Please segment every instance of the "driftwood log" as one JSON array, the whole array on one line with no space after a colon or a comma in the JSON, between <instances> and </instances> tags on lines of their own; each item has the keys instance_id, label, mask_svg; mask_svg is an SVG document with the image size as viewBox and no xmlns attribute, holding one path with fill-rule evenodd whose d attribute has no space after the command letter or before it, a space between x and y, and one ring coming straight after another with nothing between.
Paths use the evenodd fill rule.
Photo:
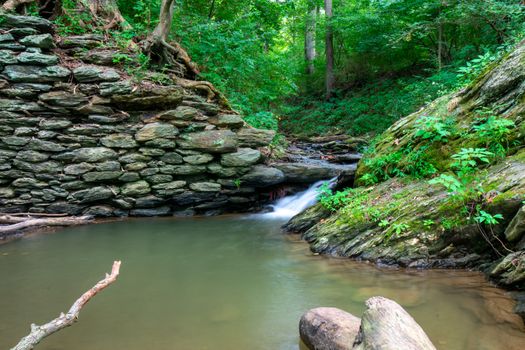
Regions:
<instances>
[{"instance_id":1,"label":"driftwood log","mask_svg":"<svg viewBox=\"0 0 525 350\"><path fill-rule=\"evenodd\" d=\"M310 310L302 316L299 326L300 336L304 344L311 350L437 350L423 330L416 322L400 305L393 301L382 297L373 297L366 301L367 308L361 320L350 314L334 308L319 308Z\"/></svg>"},{"instance_id":2,"label":"driftwood log","mask_svg":"<svg viewBox=\"0 0 525 350\"><path fill-rule=\"evenodd\" d=\"M60 316L49 322L43 325L39 326L32 324L30 334L21 339L19 343L10 350L31 350L41 341L46 337L62 329L72 325L73 323L77 321L80 312L84 306L91 298L114 282L115 282L119 274L121 263L121 261L114 261L110 275L106 273L106 277L97 283L96 285L86 292L78 299L74 303L66 314L62 313Z\"/></svg>"},{"instance_id":3,"label":"driftwood log","mask_svg":"<svg viewBox=\"0 0 525 350\"><path fill-rule=\"evenodd\" d=\"M67 226L82 225L92 221L92 217L90 216L70 217L72 216L63 217L43 216L45 217L36 216L0 215L0 224L5 224L0 226L0 236L13 234L25 229L33 227L56 226Z\"/></svg>"}]
</instances>

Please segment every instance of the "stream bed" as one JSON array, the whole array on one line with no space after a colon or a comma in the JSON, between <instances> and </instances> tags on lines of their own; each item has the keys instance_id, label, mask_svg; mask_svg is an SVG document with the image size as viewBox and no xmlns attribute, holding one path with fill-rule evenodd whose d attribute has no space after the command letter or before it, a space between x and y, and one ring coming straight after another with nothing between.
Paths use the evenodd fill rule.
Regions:
<instances>
[{"instance_id":1,"label":"stream bed","mask_svg":"<svg viewBox=\"0 0 525 350\"><path fill-rule=\"evenodd\" d=\"M38 346L38 350L141 350L145 349L158 350L282 350L303 349L298 338L298 319L308 309L319 306L335 306L360 316L364 310L364 301L372 296L381 295L398 301L420 324L439 350L510 350L525 349L525 335L521 319L512 312L513 302L505 292L488 284L480 273L461 271L426 271L382 269L369 264L311 255L306 244L280 232L284 219L270 219L263 215L184 219L140 219L64 229L52 234L38 234L0 247L0 349L8 349L27 333L31 323L44 323L55 317L109 271L113 260L122 259L121 274L117 282L95 297L82 311L78 323L46 339Z\"/></svg>"}]
</instances>

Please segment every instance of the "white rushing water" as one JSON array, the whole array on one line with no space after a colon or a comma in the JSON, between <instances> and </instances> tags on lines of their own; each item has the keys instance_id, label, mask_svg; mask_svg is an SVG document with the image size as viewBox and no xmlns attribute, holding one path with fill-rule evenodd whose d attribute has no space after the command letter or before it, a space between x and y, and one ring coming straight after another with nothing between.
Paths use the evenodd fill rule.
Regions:
<instances>
[{"instance_id":1,"label":"white rushing water","mask_svg":"<svg viewBox=\"0 0 525 350\"><path fill-rule=\"evenodd\" d=\"M298 214L307 208L315 204L319 194L318 189L325 183L329 183L331 188L335 183L337 178L334 178L330 180L324 180L316 182L305 191L279 199L275 204L271 205L273 211L262 215L264 218L275 218L279 219L286 218L290 218Z\"/></svg>"}]
</instances>

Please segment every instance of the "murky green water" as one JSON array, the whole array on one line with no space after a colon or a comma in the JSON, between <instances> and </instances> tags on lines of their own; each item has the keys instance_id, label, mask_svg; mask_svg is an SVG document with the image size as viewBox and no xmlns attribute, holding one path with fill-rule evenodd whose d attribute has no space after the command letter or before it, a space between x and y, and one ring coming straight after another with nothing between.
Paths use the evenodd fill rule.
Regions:
<instances>
[{"instance_id":1,"label":"murky green water","mask_svg":"<svg viewBox=\"0 0 525 350\"><path fill-rule=\"evenodd\" d=\"M301 314L310 308L321 306L336 306L358 315L364 311L364 300L375 295L383 295L399 302L415 317L440 349L474 350L525 349L525 335L520 319L510 312L513 302L500 290L492 287L477 273L445 271L408 271L382 270L370 265L342 260L311 256L305 244L292 241L280 234L279 225L283 222L239 217L222 217L184 220L166 219L126 221L67 229L54 234L38 235L0 247L0 349L7 349L28 331L30 322L43 323L57 316L60 311L66 311L74 300L108 271L114 259L123 259L121 275L116 283L94 298L84 309L77 324L46 339L37 349L44 350L113 350L117 349L136 350L194 350L299 349L297 325Z\"/></svg>"}]
</instances>

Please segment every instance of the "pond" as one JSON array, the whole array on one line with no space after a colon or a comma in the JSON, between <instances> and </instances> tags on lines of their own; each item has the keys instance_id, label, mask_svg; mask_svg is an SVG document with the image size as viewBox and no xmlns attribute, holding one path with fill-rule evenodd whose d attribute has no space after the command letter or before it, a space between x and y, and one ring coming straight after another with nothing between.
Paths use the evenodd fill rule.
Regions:
<instances>
[{"instance_id":1,"label":"pond","mask_svg":"<svg viewBox=\"0 0 525 350\"><path fill-rule=\"evenodd\" d=\"M110 270L113 260L122 259L121 274L117 282L95 297L83 310L78 323L46 339L37 348L41 350L113 350L118 349L191 350L302 349L298 336L298 322L302 313L311 308L321 306L335 306L360 316L364 310L364 301L371 296L382 295L398 301L419 322L439 349L457 350L504 349L524 349L525 335L521 319L512 313L513 302L503 291L488 284L479 273L462 271L425 271L381 269L369 264L311 255L306 244L280 232L284 220L255 216L224 216L213 218L131 220L64 229L55 233L34 235L0 247L0 349L8 349L27 333L31 323L45 323L68 309L72 302Z\"/></svg>"}]
</instances>

